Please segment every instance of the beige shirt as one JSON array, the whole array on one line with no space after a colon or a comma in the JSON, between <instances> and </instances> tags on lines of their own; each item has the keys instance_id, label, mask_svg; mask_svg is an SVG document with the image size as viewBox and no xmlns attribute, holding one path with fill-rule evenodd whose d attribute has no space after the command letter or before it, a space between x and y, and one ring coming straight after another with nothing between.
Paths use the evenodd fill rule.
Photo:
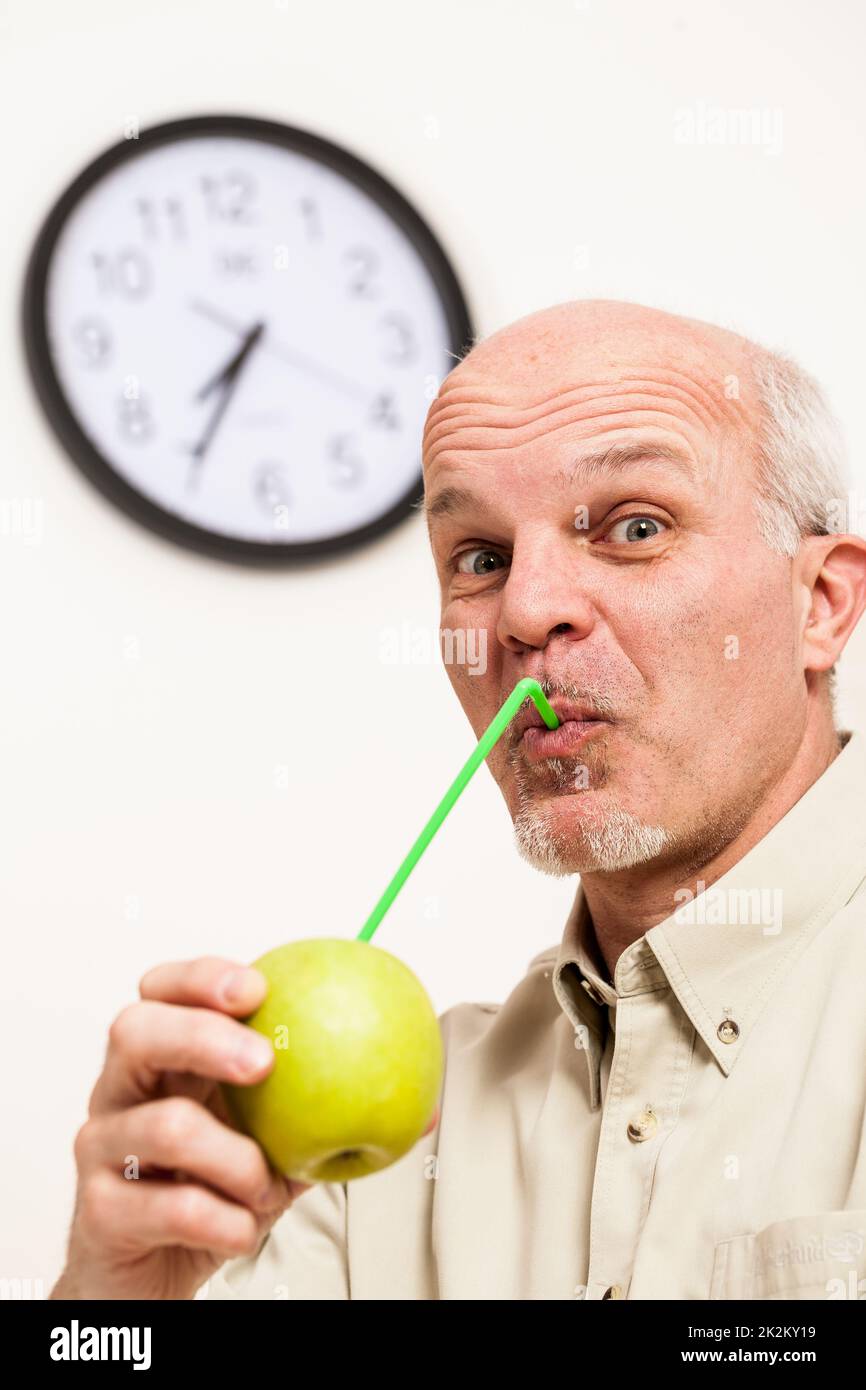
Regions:
<instances>
[{"instance_id":1,"label":"beige shirt","mask_svg":"<svg viewBox=\"0 0 866 1390\"><path fill-rule=\"evenodd\" d=\"M693 901L676 900L672 914L623 951L610 986L579 885L560 945L539 954L502 1006L461 1003L440 1016L447 1061L438 1127L392 1167L351 1183L314 1186L277 1222L255 1256L231 1260L208 1282L206 1298L286 1299L836 1299L866 1294L866 740L855 732L824 774L750 853Z\"/></svg>"}]
</instances>

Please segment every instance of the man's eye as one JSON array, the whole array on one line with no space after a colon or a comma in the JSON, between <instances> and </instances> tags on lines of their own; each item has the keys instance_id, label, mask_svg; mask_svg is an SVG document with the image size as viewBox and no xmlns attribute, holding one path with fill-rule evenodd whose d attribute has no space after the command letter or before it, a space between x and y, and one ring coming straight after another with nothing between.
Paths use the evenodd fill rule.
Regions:
<instances>
[{"instance_id":1,"label":"man's eye","mask_svg":"<svg viewBox=\"0 0 866 1390\"><path fill-rule=\"evenodd\" d=\"M491 560L503 560L502 554L494 550L485 548L475 548L461 552L455 559L455 568L459 573L481 575L489 573L499 567L495 564L491 564Z\"/></svg>"},{"instance_id":2,"label":"man's eye","mask_svg":"<svg viewBox=\"0 0 866 1390\"><path fill-rule=\"evenodd\" d=\"M606 537L615 542L623 541L629 543L652 539L666 528L663 523L650 516L634 516L619 519L611 528Z\"/></svg>"}]
</instances>

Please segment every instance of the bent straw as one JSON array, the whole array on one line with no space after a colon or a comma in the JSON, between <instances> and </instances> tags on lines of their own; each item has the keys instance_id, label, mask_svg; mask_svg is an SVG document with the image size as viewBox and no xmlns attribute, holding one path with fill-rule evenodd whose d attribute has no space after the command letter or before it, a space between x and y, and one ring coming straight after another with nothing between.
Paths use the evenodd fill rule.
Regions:
<instances>
[{"instance_id":1,"label":"bent straw","mask_svg":"<svg viewBox=\"0 0 866 1390\"><path fill-rule=\"evenodd\" d=\"M524 678L517 684L488 727L478 744L424 827L365 923L357 938L362 941L369 941L426 847L477 770L527 697L533 700L548 728L556 729L560 721L544 695L538 682L531 678Z\"/></svg>"}]
</instances>

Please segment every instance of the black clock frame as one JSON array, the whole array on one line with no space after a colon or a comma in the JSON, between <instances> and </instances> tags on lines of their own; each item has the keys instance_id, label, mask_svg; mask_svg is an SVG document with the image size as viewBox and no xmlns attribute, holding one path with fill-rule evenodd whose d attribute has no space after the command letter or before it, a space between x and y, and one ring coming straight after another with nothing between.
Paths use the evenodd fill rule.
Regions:
<instances>
[{"instance_id":1,"label":"black clock frame","mask_svg":"<svg viewBox=\"0 0 866 1390\"><path fill-rule=\"evenodd\" d=\"M274 121L238 115L224 114L189 117L154 125L106 150L83 169L53 205L38 231L24 279L21 320L26 359L36 394L66 454L108 499L137 521L170 540L216 558L257 565L283 565L353 549L382 534L408 515L424 494L420 455L417 478L389 511L364 526L317 541L260 543L224 536L184 520L147 498L117 473L81 427L68 402L53 365L46 316L46 283L55 247L68 215L86 192L108 172L147 149L202 135L238 136L278 145L330 166L375 199L410 238L438 291L448 327L451 353L461 357L472 344L472 324L466 299L451 263L430 227L402 194L365 161L323 137Z\"/></svg>"}]
</instances>

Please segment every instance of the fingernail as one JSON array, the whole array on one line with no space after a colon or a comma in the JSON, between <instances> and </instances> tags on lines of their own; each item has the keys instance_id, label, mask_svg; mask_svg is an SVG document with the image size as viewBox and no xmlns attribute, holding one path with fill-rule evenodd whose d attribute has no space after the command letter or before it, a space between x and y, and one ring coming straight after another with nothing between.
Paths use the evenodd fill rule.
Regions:
<instances>
[{"instance_id":1,"label":"fingernail","mask_svg":"<svg viewBox=\"0 0 866 1390\"><path fill-rule=\"evenodd\" d=\"M250 1036L242 1041L235 1052L234 1059L235 1063L240 1070L245 1073L259 1070L269 1059L271 1055L271 1049L266 1040L258 1036Z\"/></svg>"},{"instance_id":2,"label":"fingernail","mask_svg":"<svg viewBox=\"0 0 866 1390\"><path fill-rule=\"evenodd\" d=\"M242 995L247 983L248 971L243 968L232 970L223 977L220 988L221 996L225 1002L232 1003L237 1001Z\"/></svg>"}]
</instances>

